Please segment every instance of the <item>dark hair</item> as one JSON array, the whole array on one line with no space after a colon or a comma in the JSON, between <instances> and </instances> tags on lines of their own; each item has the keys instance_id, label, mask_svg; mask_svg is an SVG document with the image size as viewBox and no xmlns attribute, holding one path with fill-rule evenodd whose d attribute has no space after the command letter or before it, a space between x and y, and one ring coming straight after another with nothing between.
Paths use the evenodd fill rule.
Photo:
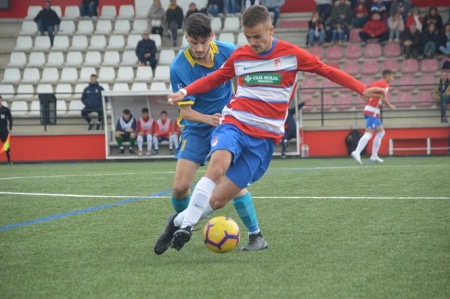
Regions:
<instances>
[{"instance_id":1,"label":"dark hair","mask_svg":"<svg viewBox=\"0 0 450 299\"><path fill-rule=\"evenodd\" d=\"M0 94L0 99L3 99L1 95Z\"/></svg>"},{"instance_id":2,"label":"dark hair","mask_svg":"<svg viewBox=\"0 0 450 299\"><path fill-rule=\"evenodd\" d=\"M208 37L212 34L211 20L208 16L202 13L194 13L187 18L186 23L186 32L190 37L197 38L201 37L203 38Z\"/></svg>"},{"instance_id":3,"label":"dark hair","mask_svg":"<svg viewBox=\"0 0 450 299\"><path fill-rule=\"evenodd\" d=\"M253 5L246 9L243 14L242 19L242 26L250 28L254 27L259 24L265 24L269 22L270 22L270 16L268 10L265 6L259 5Z\"/></svg>"},{"instance_id":4,"label":"dark hair","mask_svg":"<svg viewBox=\"0 0 450 299\"><path fill-rule=\"evenodd\" d=\"M144 113L149 113L149 109L145 107L143 108L142 108L141 112Z\"/></svg>"},{"instance_id":5,"label":"dark hair","mask_svg":"<svg viewBox=\"0 0 450 299\"><path fill-rule=\"evenodd\" d=\"M392 70L388 69L384 70L383 69L382 76L384 77L388 75L394 74L394 72Z\"/></svg>"},{"instance_id":6,"label":"dark hair","mask_svg":"<svg viewBox=\"0 0 450 299\"><path fill-rule=\"evenodd\" d=\"M161 111L160 115L164 114L167 115L167 111L163 110L164 111Z\"/></svg>"},{"instance_id":7,"label":"dark hair","mask_svg":"<svg viewBox=\"0 0 450 299\"><path fill-rule=\"evenodd\" d=\"M123 114L128 115L132 114L131 113L129 109L124 109L123 112Z\"/></svg>"}]
</instances>

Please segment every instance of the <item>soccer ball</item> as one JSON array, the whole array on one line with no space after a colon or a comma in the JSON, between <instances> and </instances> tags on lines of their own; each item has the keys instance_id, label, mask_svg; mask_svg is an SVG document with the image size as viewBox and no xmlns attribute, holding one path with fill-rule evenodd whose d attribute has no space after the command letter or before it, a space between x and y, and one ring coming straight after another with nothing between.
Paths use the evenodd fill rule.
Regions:
<instances>
[{"instance_id":1,"label":"soccer ball","mask_svg":"<svg viewBox=\"0 0 450 299\"><path fill-rule=\"evenodd\" d=\"M203 240L205 244L208 248L214 252L219 253L225 253L233 251L237 246L240 240L240 230L238 225L232 218L223 216L218 216L210 220L205 224L203 232Z\"/></svg>"}]
</instances>

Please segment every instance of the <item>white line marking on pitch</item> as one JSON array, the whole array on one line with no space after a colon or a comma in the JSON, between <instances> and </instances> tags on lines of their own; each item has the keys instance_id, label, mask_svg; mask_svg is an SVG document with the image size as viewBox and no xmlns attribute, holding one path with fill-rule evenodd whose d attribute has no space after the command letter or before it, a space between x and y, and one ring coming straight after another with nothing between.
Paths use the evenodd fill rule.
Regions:
<instances>
[{"instance_id":1,"label":"white line marking on pitch","mask_svg":"<svg viewBox=\"0 0 450 299\"><path fill-rule=\"evenodd\" d=\"M51 178L55 178L76 177L87 177L104 176L108 176L129 175L134 175L138 173L106 173L104 174L90 174L70 175L62 175L42 176L33 176L13 177L8 177L0 178L0 180L7 180L26 179L30 179ZM158 172L158 174L165 174L165 173L169 174L176 173L173 171L169 171L171 172ZM152 174L154 173L150 172L148 172Z\"/></svg>"},{"instance_id":2,"label":"white line marking on pitch","mask_svg":"<svg viewBox=\"0 0 450 299\"><path fill-rule=\"evenodd\" d=\"M0 191L0 194L11 195L35 196L39 196L58 197L63 197L84 198L123 198L127 199L130 198L159 198L162 196L128 196L106 195L94 195L72 194L67 194L45 193L37 193L15 192L8 192Z\"/></svg>"}]
</instances>

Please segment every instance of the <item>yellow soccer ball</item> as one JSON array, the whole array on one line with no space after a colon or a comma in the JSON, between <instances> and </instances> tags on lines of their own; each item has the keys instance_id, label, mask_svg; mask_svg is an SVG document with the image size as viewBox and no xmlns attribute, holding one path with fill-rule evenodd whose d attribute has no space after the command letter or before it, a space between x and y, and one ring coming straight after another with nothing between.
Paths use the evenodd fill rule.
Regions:
<instances>
[{"instance_id":1,"label":"yellow soccer ball","mask_svg":"<svg viewBox=\"0 0 450 299\"><path fill-rule=\"evenodd\" d=\"M224 216L219 216L209 220L205 225L203 231L203 240L205 244L208 248L214 252L219 253L225 253L233 251L237 246L240 240L240 230L238 225L232 218Z\"/></svg>"}]
</instances>

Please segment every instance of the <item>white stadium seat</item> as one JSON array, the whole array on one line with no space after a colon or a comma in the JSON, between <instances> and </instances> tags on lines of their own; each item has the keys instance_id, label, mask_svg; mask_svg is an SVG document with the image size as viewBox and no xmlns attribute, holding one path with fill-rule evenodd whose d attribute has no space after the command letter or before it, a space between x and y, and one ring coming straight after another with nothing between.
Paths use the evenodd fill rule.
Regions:
<instances>
[{"instance_id":1,"label":"white stadium seat","mask_svg":"<svg viewBox=\"0 0 450 299\"><path fill-rule=\"evenodd\" d=\"M98 20L96 26L95 34L110 34L112 30L112 25L110 20Z\"/></svg>"},{"instance_id":2,"label":"white stadium seat","mask_svg":"<svg viewBox=\"0 0 450 299\"><path fill-rule=\"evenodd\" d=\"M100 18L103 19L115 19L117 15L117 11L115 6L113 5L103 5L101 11Z\"/></svg>"},{"instance_id":3,"label":"white stadium seat","mask_svg":"<svg viewBox=\"0 0 450 299\"><path fill-rule=\"evenodd\" d=\"M60 78L60 82L72 83L77 82L78 78L78 73L76 68L72 67L65 67L67 68L63 68L61 74Z\"/></svg>"},{"instance_id":4,"label":"white stadium seat","mask_svg":"<svg viewBox=\"0 0 450 299\"><path fill-rule=\"evenodd\" d=\"M94 67L82 67L80 71L79 82L89 82L91 74L96 74L96 71Z\"/></svg>"},{"instance_id":5,"label":"white stadium seat","mask_svg":"<svg viewBox=\"0 0 450 299\"><path fill-rule=\"evenodd\" d=\"M238 47L243 46L248 44L248 43L245 36L241 31L238 35L237 39L237 43L236 44Z\"/></svg>"},{"instance_id":6,"label":"white stadium seat","mask_svg":"<svg viewBox=\"0 0 450 299\"><path fill-rule=\"evenodd\" d=\"M8 67L24 67L26 64L26 56L24 52L12 52L9 60Z\"/></svg>"},{"instance_id":7,"label":"white stadium seat","mask_svg":"<svg viewBox=\"0 0 450 299\"><path fill-rule=\"evenodd\" d=\"M20 100L16 100L11 103L11 109L10 107L11 113L15 116L27 116L29 111L28 108L28 103L25 101Z\"/></svg>"},{"instance_id":8,"label":"white stadium seat","mask_svg":"<svg viewBox=\"0 0 450 299\"><path fill-rule=\"evenodd\" d=\"M32 48L33 44L32 38L29 36L18 36L14 50L29 50Z\"/></svg>"},{"instance_id":9,"label":"white stadium seat","mask_svg":"<svg viewBox=\"0 0 450 299\"><path fill-rule=\"evenodd\" d=\"M64 19L78 19L78 18L80 15L80 7L78 6L73 6L69 5L65 7Z\"/></svg>"},{"instance_id":10,"label":"white stadium seat","mask_svg":"<svg viewBox=\"0 0 450 299\"><path fill-rule=\"evenodd\" d=\"M4 71L2 83L15 83L19 82L21 78L20 71L18 68L8 68L4 70Z\"/></svg>"},{"instance_id":11,"label":"white stadium seat","mask_svg":"<svg viewBox=\"0 0 450 299\"><path fill-rule=\"evenodd\" d=\"M40 73L38 68L26 68L25 70L24 68L23 76L21 82L24 83L38 83L40 80Z\"/></svg>"},{"instance_id":12,"label":"white stadium seat","mask_svg":"<svg viewBox=\"0 0 450 299\"><path fill-rule=\"evenodd\" d=\"M54 37L54 43L52 49L52 50L63 51L68 50L70 46L69 40L68 36L58 35Z\"/></svg>"},{"instance_id":13,"label":"white stadium seat","mask_svg":"<svg viewBox=\"0 0 450 299\"><path fill-rule=\"evenodd\" d=\"M65 65L68 66L81 66L83 63L83 57L81 52L77 51L70 51L72 52L68 52Z\"/></svg>"},{"instance_id":14,"label":"white stadium seat","mask_svg":"<svg viewBox=\"0 0 450 299\"><path fill-rule=\"evenodd\" d=\"M129 88L127 83L115 83L113 86L113 91L129 91Z\"/></svg>"},{"instance_id":15,"label":"white stadium seat","mask_svg":"<svg viewBox=\"0 0 450 299\"><path fill-rule=\"evenodd\" d=\"M152 80L153 75L152 70L150 67L146 66L141 66L143 67L138 67L137 70L136 74L135 81L143 81L147 82ZM158 66L157 69L161 67L163 66Z\"/></svg>"},{"instance_id":16,"label":"white stadium seat","mask_svg":"<svg viewBox=\"0 0 450 299\"><path fill-rule=\"evenodd\" d=\"M211 23L211 25L213 32L218 33L219 33L222 27L222 21L220 17L213 17Z\"/></svg>"},{"instance_id":17,"label":"white stadium seat","mask_svg":"<svg viewBox=\"0 0 450 299\"><path fill-rule=\"evenodd\" d=\"M146 19L138 19L133 22L133 26L132 33L135 34L141 34L145 31L148 30L148 23Z\"/></svg>"},{"instance_id":18,"label":"white stadium seat","mask_svg":"<svg viewBox=\"0 0 450 299\"><path fill-rule=\"evenodd\" d=\"M50 38L47 36L38 36L35 38L33 50L35 51L38 50L46 50L50 49L51 45L50 42Z\"/></svg>"},{"instance_id":19,"label":"white stadium seat","mask_svg":"<svg viewBox=\"0 0 450 299\"><path fill-rule=\"evenodd\" d=\"M111 35L109 41L107 48L109 50L119 50L123 49L125 45L125 41L123 35Z\"/></svg>"},{"instance_id":20,"label":"white stadium seat","mask_svg":"<svg viewBox=\"0 0 450 299\"><path fill-rule=\"evenodd\" d=\"M166 84L163 82L152 82L150 88L150 90L165 90L163 91L167 90Z\"/></svg>"},{"instance_id":21,"label":"white stadium seat","mask_svg":"<svg viewBox=\"0 0 450 299\"><path fill-rule=\"evenodd\" d=\"M62 15L62 11L60 6L56 5L52 5L51 7L55 12L61 20Z\"/></svg>"},{"instance_id":22,"label":"white stadium seat","mask_svg":"<svg viewBox=\"0 0 450 299\"><path fill-rule=\"evenodd\" d=\"M85 83L80 83L82 84L76 84L74 92L74 97L79 97L80 99L84 90L87 86Z\"/></svg>"},{"instance_id":23,"label":"white stadium seat","mask_svg":"<svg viewBox=\"0 0 450 299\"><path fill-rule=\"evenodd\" d=\"M33 84L21 84L18 86L17 93L15 99L18 100L33 100L35 97Z\"/></svg>"},{"instance_id":24,"label":"white stadium seat","mask_svg":"<svg viewBox=\"0 0 450 299\"><path fill-rule=\"evenodd\" d=\"M124 34L128 35L131 29L130 28L130 22L127 20L118 20L115 22L113 34Z\"/></svg>"},{"instance_id":25,"label":"white stadium seat","mask_svg":"<svg viewBox=\"0 0 450 299\"><path fill-rule=\"evenodd\" d=\"M27 12L26 20L33 20L37 15L43 8L42 6L29 6Z\"/></svg>"},{"instance_id":26,"label":"white stadium seat","mask_svg":"<svg viewBox=\"0 0 450 299\"><path fill-rule=\"evenodd\" d=\"M134 19L134 14L135 16L134 10L134 6L132 5L121 5L119 9L118 19L127 19L131 20Z\"/></svg>"},{"instance_id":27,"label":"white stadium seat","mask_svg":"<svg viewBox=\"0 0 450 299\"><path fill-rule=\"evenodd\" d=\"M0 85L0 95L2 95L3 100L9 100L13 99L14 95L14 86L11 84L2 84L4 85Z\"/></svg>"},{"instance_id":28,"label":"white stadium seat","mask_svg":"<svg viewBox=\"0 0 450 299\"><path fill-rule=\"evenodd\" d=\"M134 71L132 67L130 66L122 66L120 67L119 67L116 80L119 82L131 82L134 78Z\"/></svg>"},{"instance_id":29,"label":"white stadium seat","mask_svg":"<svg viewBox=\"0 0 450 299\"><path fill-rule=\"evenodd\" d=\"M172 50L161 50L159 55L158 64L161 65L170 65L173 60L174 60L175 56L175 52Z\"/></svg>"},{"instance_id":30,"label":"white stadium seat","mask_svg":"<svg viewBox=\"0 0 450 299\"><path fill-rule=\"evenodd\" d=\"M31 52L29 55L27 67L41 67L46 63L45 54L42 52Z\"/></svg>"},{"instance_id":31,"label":"white stadium seat","mask_svg":"<svg viewBox=\"0 0 450 299\"><path fill-rule=\"evenodd\" d=\"M142 41L142 36L137 34L132 34L128 36L127 42L126 49L135 49L137 45L137 44L141 39Z\"/></svg>"},{"instance_id":32,"label":"white stadium seat","mask_svg":"<svg viewBox=\"0 0 450 299\"><path fill-rule=\"evenodd\" d=\"M98 77L99 81L108 83L113 82L116 80L116 76L115 71L113 67L101 67L99 71Z\"/></svg>"},{"instance_id":33,"label":"white stadium seat","mask_svg":"<svg viewBox=\"0 0 450 299\"><path fill-rule=\"evenodd\" d=\"M122 55L121 65L131 65L136 66L138 63L138 59L134 51L124 51Z\"/></svg>"},{"instance_id":34,"label":"white stadium seat","mask_svg":"<svg viewBox=\"0 0 450 299\"><path fill-rule=\"evenodd\" d=\"M60 67L64 65L64 56L62 52L51 52L48 54L46 66L56 66Z\"/></svg>"},{"instance_id":35,"label":"white stadium seat","mask_svg":"<svg viewBox=\"0 0 450 299\"><path fill-rule=\"evenodd\" d=\"M42 75L42 77L40 81L46 83L57 83L55 82L59 81L59 76L58 69L56 68L50 67L52 68L44 68Z\"/></svg>"},{"instance_id":36,"label":"white stadium seat","mask_svg":"<svg viewBox=\"0 0 450 299\"><path fill-rule=\"evenodd\" d=\"M21 30L19 34L22 35L32 35L36 34L38 30L37 25L34 21L28 21L24 20L22 24Z\"/></svg>"},{"instance_id":37,"label":"white stadium seat","mask_svg":"<svg viewBox=\"0 0 450 299\"><path fill-rule=\"evenodd\" d=\"M71 50L83 50L87 49L88 45L87 37L83 35L76 35L72 37L72 41Z\"/></svg>"},{"instance_id":38,"label":"white stadium seat","mask_svg":"<svg viewBox=\"0 0 450 299\"><path fill-rule=\"evenodd\" d=\"M57 99L66 100L70 99L72 96L72 88L71 84L65 83L63 84L59 84L57 85L55 90L56 96Z\"/></svg>"},{"instance_id":39,"label":"white stadium seat","mask_svg":"<svg viewBox=\"0 0 450 299\"><path fill-rule=\"evenodd\" d=\"M71 100L69 104L69 108L67 114L68 115L72 116L76 116L81 115L81 110L85 107L83 103L79 99L77 100Z\"/></svg>"},{"instance_id":40,"label":"white stadium seat","mask_svg":"<svg viewBox=\"0 0 450 299\"><path fill-rule=\"evenodd\" d=\"M58 116L65 116L67 112L67 105L65 100L60 100L58 99L56 103L56 112Z\"/></svg>"},{"instance_id":41,"label":"white stadium seat","mask_svg":"<svg viewBox=\"0 0 450 299\"><path fill-rule=\"evenodd\" d=\"M162 43L161 36L157 34L151 34L149 38L155 41L155 46L156 44L157 49L160 49Z\"/></svg>"},{"instance_id":42,"label":"white stadium seat","mask_svg":"<svg viewBox=\"0 0 450 299\"><path fill-rule=\"evenodd\" d=\"M58 34L61 35L61 34L68 35L72 35L74 34L76 30L74 21L70 20L62 20L59 26Z\"/></svg>"},{"instance_id":43,"label":"white stadium seat","mask_svg":"<svg viewBox=\"0 0 450 299\"><path fill-rule=\"evenodd\" d=\"M104 35L93 35L91 38L90 43L89 50L102 50L106 48L106 39Z\"/></svg>"},{"instance_id":44,"label":"white stadium seat","mask_svg":"<svg viewBox=\"0 0 450 299\"><path fill-rule=\"evenodd\" d=\"M131 89L133 91L147 91L148 89L147 83L141 82L135 82L137 83L133 83Z\"/></svg>"},{"instance_id":45,"label":"white stadium seat","mask_svg":"<svg viewBox=\"0 0 450 299\"><path fill-rule=\"evenodd\" d=\"M103 65L109 65L116 66L120 64L120 56L118 51L106 51L104 54Z\"/></svg>"},{"instance_id":46,"label":"white stadium seat","mask_svg":"<svg viewBox=\"0 0 450 299\"><path fill-rule=\"evenodd\" d=\"M93 22L90 20L81 20L78 22L78 26L76 34L85 35L90 35L94 31Z\"/></svg>"},{"instance_id":47,"label":"white stadium seat","mask_svg":"<svg viewBox=\"0 0 450 299\"><path fill-rule=\"evenodd\" d=\"M36 93L39 94L52 94L53 92L53 88L51 84L40 84L37 86Z\"/></svg>"},{"instance_id":48,"label":"white stadium seat","mask_svg":"<svg viewBox=\"0 0 450 299\"><path fill-rule=\"evenodd\" d=\"M225 42L229 42L235 44L235 40L234 33L220 33L219 38L219 40Z\"/></svg>"},{"instance_id":49,"label":"white stadium seat","mask_svg":"<svg viewBox=\"0 0 450 299\"><path fill-rule=\"evenodd\" d=\"M36 100L35 100L33 101L32 101L30 106L30 110L28 114L28 116L32 117L36 117L40 115L40 101Z\"/></svg>"},{"instance_id":50,"label":"white stadium seat","mask_svg":"<svg viewBox=\"0 0 450 299\"><path fill-rule=\"evenodd\" d=\"M224 22L223 31L238 31L240 27L240 22L239 17L227 17Z\"/></svg>"},{"instance_id":51,"label":"white stadium seat","mask_svg":"<svg viewBox=\"0 0 450 299\"><path fill-rule=\"evenodd\" d=\"M165 66L161 65L156 68L155 74L153 79L156 81L169 81L170 79L170 70L169 66Z\"/></svg>"}]
</instances>

